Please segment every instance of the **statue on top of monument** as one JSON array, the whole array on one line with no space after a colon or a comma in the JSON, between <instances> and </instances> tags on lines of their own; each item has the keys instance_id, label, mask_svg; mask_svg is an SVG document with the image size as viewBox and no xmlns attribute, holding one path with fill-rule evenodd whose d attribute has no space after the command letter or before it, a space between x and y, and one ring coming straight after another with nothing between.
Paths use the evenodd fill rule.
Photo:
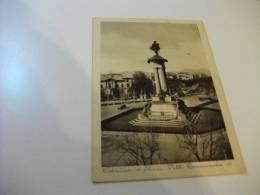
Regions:
<instances>
[{"instance_id":1,"label":"statue on top of monument","mask_svg":"<svg viewBox=\"0 0 260 195\"><path fill-rule=\"evenodd\" d=\"M159 55L159 52L160 48L159 43L158 43L155 41L153 41L152 45L150 47L151 50L155 52L155 55L151 57L147 60L148 63L152 62L156 64L164 66L164 63L167 62L168 62L168 60Z\"/></svg>"},{"instance_id":2,"label":"statue on top of monument","mask_svg":"<svg viewBox=\"0 0 260 195\"><path fill-rule=\"evenodd\" d=\"M150 49L154 51L157 56L158 54L158 53L160 49L160 48L159 44L155 41L153 41L153 43L150 47Z\"/></svg>"}]
</instances>

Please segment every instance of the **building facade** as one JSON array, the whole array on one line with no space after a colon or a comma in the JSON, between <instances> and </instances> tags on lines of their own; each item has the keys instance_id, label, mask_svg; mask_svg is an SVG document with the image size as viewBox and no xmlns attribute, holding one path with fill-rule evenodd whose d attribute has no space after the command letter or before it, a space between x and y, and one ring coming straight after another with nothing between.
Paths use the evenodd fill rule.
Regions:
<instances>
[{"instance_id":1,"label":"building facade","mask_svg":"<svg viewBox=\"0 0 260 195\"><path fill-rule=\"evenodd\" d=\"M131 88L133 84L133 77L132 75L122 74L114 74L110 73L112 74L107 74L101 75L101 82L100 86L101 92L101 98L103 101L124 99L128 99L132 97Z\"/></svg>"}]
</instances>

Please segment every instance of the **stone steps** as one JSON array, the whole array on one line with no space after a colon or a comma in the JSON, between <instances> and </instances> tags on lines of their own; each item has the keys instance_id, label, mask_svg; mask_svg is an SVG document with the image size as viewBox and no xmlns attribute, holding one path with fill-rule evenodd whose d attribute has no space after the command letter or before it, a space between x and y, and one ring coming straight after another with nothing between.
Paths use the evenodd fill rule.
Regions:
<instances>
[{"instance_id":1,"label":"stone steps","mask_svg":"<svg viewBox=\"0 0 260 195\"><path fill-rule=\"evenodd\" d=\"M142 126L159 127L184 127L187 123L189 121L194 124L197 124L199 120L201 115L200 112L190 112L189 114L188 121L174 120L159 120L155 118L154 119L150 118L144 118L146 117L141 118L137 118L129 122L131 125L138 126Z\"/></svg>"},{"instance_id":2,"label":"stone steps","mask_svg":"<svg viewBox=\"0 0 260 195\"><path fill-rule=\"evenodd\" d=\"M147 119L135 119L129 122L129 123L135 126L143 126L160 127L181 127L185 126L186 123L183 121L174 120L168 121L163 121Z\"/></svg>"},{"instance_id":3,"label":"stone steps","mask_svg":"<svg viewBox=\"0 0 260 195\"><path fill-rule=\"evenodd\" d=\"M192 116L188 117L188 120L194 124L197 124L199 119L201 115L199 111L199 113L193 112L189 114Z\"/></svg>"},{"instance_id":4,"label":"stone steps","mask_svg":"<svg viewBox=\"0 0 260 195\"><path fill-rule=\"evenodd\" d=\"M157 121L155 120L161 120L168 121L174 119L176 119L177 115L162 115L164 116L158 115L149 115L149 119Z\"/></svg>"}]
</instances>

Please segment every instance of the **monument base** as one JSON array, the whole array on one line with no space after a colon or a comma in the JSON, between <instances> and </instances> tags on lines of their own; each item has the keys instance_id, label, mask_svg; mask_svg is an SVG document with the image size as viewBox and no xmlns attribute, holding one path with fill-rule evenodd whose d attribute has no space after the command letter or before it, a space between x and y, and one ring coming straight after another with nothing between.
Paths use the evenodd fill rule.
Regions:
<instances>
[{"instance_id":1,"label":"monument base","mask_svg":"<svg viewBox=\"0 0 260 195\"><path fill-rule=\"evenodd\" d=\"M170 102L168 103L164 102L166 103L161 102L163 103L152 103L152 104L148 112L147 116L149 119L156 120L165 120L163 121L172 120L176 120L178 117L178 111L177 104L170 103Z\"/></svg>"},{"instance_id":2,"label":"monument base","mask_svg":"<svg viewBox=\"0 0 260 195\"><path fill-rule=\"evenodd\" d=\"M151 103L146 105L143 110L143 113L138 115L138 117L130 122L130 124L137 126L141 126L160 127L183 127L186 125L187 119L186 121L186 116L178 109L178 105L175 100L174 102L170 96L166 96L162 101L160 98L155 97L153 98Z\"/></svg>"}]
</instances>

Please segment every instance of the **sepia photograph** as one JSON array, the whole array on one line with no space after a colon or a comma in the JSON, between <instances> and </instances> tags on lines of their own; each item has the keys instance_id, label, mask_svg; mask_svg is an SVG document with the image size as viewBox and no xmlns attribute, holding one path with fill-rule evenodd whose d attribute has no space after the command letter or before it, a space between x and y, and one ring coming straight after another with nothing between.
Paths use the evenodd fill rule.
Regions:
<instances>
[{"instance_id":1,"label":"sepia photograph","mask_svg":"<svg viewBox=\"0 0 260 195\"><path fill-rule=\"evenodd\" d=\"M97 182L168 178L240 173L245 170L228 108L202 23L197 21L145 20L123 19L119 20L113 19L97 19L94 23L93 76L93 94L92 109L93 113L92 126L92 165L93 180Z\"/></svg>"}]
</instances>

